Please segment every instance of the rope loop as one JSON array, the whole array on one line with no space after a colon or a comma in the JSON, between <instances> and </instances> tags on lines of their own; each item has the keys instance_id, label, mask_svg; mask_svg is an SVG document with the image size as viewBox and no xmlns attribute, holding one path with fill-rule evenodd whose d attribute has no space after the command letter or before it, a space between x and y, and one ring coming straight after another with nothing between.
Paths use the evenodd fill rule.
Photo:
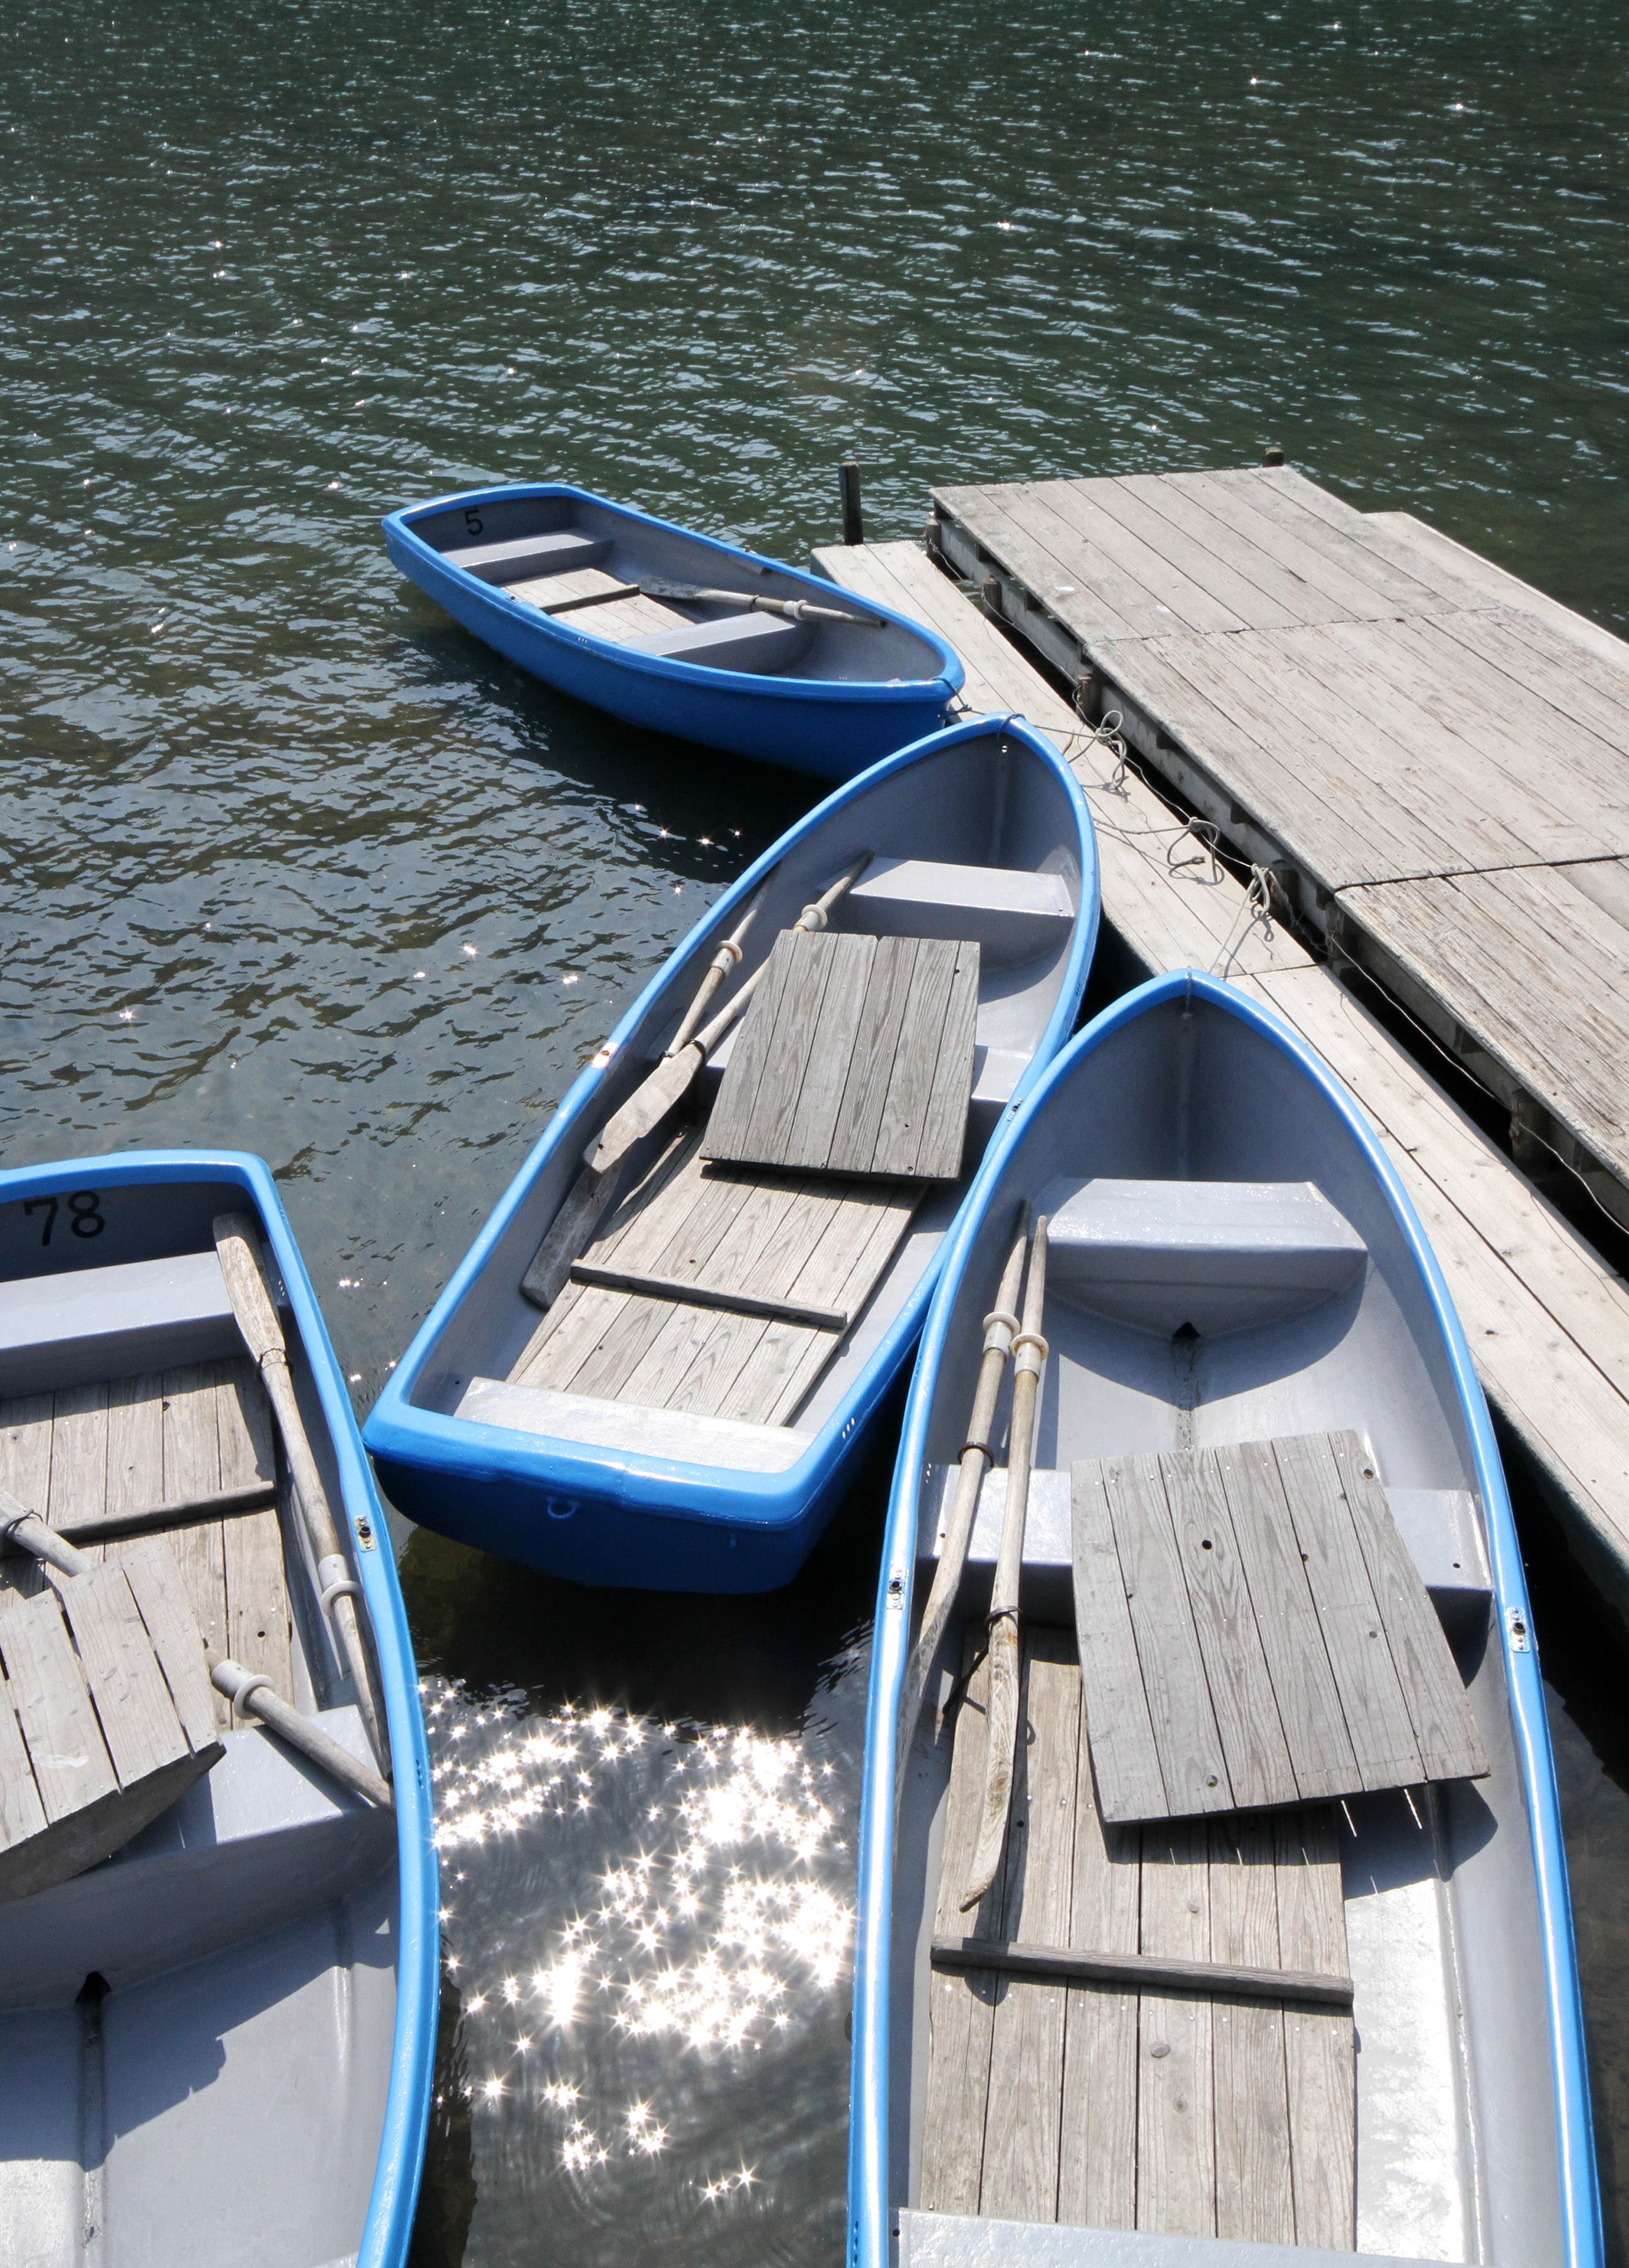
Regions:
<instances>
[{"instance_id":1,"label":"rope loop","mask_svg":"<svg viewBox=\"0 0 1629 2268\"><path fill-rule=\"evenodd\" d=\"M1217 884L1223 879L1218 855L1220 831L1214 823L1196 816L1188 819L1168 846L1165 862L1172 872L1205 865L1208 857L1211 871L1209 880ZM1190 837L1199 846L1197 855L1178 859L1175 855L1183 842Z\"/></svg>"}]
</instances>

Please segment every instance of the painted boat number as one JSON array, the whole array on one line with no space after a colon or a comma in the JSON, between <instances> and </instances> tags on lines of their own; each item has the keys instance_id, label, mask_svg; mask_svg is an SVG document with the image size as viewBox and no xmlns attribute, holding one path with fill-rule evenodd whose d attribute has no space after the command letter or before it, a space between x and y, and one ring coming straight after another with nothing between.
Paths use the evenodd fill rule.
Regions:
<instances>
[{"instance_id":1,"label":"painted boat number","mask_svg":"<svg viewBox=\"0 0 1629 2268\"><path fill-rule=\"evenodd\" d=\"M78 1190L68 1196L68 1226L75 1236L88 1240L100 1234L106 1224L100 1208L100 1194L92 1190ZM59 1198L54 1195L26 1202L21 1208L26 1219L42 1212L44 1216L41 1242L43 1248L49 1248L59 1212Z\"/></svg>"}]
</instances>

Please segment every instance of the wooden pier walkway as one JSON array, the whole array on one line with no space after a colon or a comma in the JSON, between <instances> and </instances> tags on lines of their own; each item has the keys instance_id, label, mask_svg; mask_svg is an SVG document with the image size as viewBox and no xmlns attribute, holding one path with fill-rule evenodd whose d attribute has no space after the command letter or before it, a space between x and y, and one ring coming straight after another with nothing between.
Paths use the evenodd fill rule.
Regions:
<instances>
[{"instance_id":1,"label":"wooden pier walkway","mask_svg":"<svg viewBox=\"0 0 1629 2268\"><path fill-rule=\"evenodd\" d=\"M1020 712L1058 740L1083 785L1097 831L1107 950L1119 953L1127 981L1187 964L1213 969L1264 998L1326 1060L1375 1123L1434 1245L1492 1403L1594 1582L1629 1625L1629 1287L1348 990L1277 921L1263 921L1232 873L1210 861L1139 770L1122 767L1050 680L918 544L902 541L822 549L814 563L838 582L930 624L953 643L967 666L964 697L974 711ZM1609 673L1623 668L1629 649L1403 514L1359 516L1382 549L1393 541L1444 581L1451 574L1483 600L1460 615L1520 613ZM1072 595L1055 591L1025 608L1015 572L975 561L1037 651L1072 678L1087 666L1078 635L1055 611ZM1161 772L1197 804L1198 772L1157 708L1153 723L1124 704L1143 771ZM1223 837L1249 857L1277 856L1276 838L1234 821L1231 796L1220 821ZM1574 1016L1613 989L1599 962L1574 963ZM1380 894L1368 883L1334 894L1338 934L1345 901ZM1374 737L1355 708L1348 720L1353 746L1369 747ZM1596 860L1596 879L1629 871L1629 859ZM954 556L955 518L940 512L941 539ZM1629 1081L1629 1059L1595 1069ZM1569 872L1559 866L1525 870L1537 881ZM1254 474L1242 476L1246 496L1265 493ZM948 497L1016 494L1006 491L946 491ZM1627 983L1615 993L1618 1015L1629 1000Z\"/></svg>"}]
</instances>

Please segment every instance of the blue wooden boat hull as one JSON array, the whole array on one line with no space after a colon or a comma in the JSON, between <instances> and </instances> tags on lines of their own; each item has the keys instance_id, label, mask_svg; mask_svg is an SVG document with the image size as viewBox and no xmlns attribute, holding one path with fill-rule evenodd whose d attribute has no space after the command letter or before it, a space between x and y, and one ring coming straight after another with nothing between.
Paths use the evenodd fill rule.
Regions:
<instances>
[{"instance_id":1,"label":"blue wooden boat hull","mask_svg":"<svg viewBox=\"0 0 1629 2268\"><path fill-rule=\"evenodd\" d=\"M792 1580L825 1526L867 1449L878 1411L915 1344L937 1272L937 1260L925 1267L876 1345L796 1462L778 1473L681 1462L626 1449L609 1451L457 1418L433 1406L438 1378L450 1367L481 1368L468 1350L483 1300L501 1313L564 1194L589 1138L636 1084L654 1037L689 998L716 948L763 878L804 862L822 883L853 855L848 836L885 798L898 808L894 823L919 843L951 822L959 797L972 809L982 750L1004 729L1013 759L1026 765L1037 820L1078 880L1079 912L1014 1101L1038 1076L1073 1025L1096 937L1099 884L1090 820L1074 778L1052 745L1018 720L958 725L886 759L829 798L761 858L706 916L655 977L574 1086L398 1366L365 1426L365 1440L390 1498L414 1520L478 1547L585 1584L724 1593L765 1591ZM808 887L792 882L785 914L765 913L752 947L766 953L780 920L792 920Z\"/></svg>"},{"instance_id":2,"label":"blue wooden boat hull","mask_svg":"<svg viewBox=\"0 0 1629 2268\"><path fill-rule=\"evenodd\" d=\"M847 2259L851 2268L889 2268L905 2193L916 2085L910 2056L926 1993L915 1988L914 1917L921 1910L925 1833L910 1817L911 1782L896 1800L895 1777L901 1690L913 1634L913 1592L925 1589L918 1499L929 1457L954 1457L987 1287L1006 1248L1016 1202L1058 1172L1137 1175L1137 1138L1123 1130L1137 1104L1125 1068L1139 1029L1189 1005L1235 1020L1242 1059L1233 1094L1246 1123L1226 1137L1240 1169L1222 1180L1265 1172L1346 1192L1349 1211L1367 1212L1372 1260L1406 1326L1465 1485L1482 1499L1493 1594L1485 1648L1463 1651L1468 1677L1497 1679L1485 1716L1495 1773L1443 1809L1447 1882L1479 1881L1460 1915L1456 1971L1446 1992L1471 2041L1448 2092L1478 2091L1468 2158L1499 2256L1597 2268L1603 2245L1580 1998L1557 1787L1518 1538L1485 1399L1437 1262L1389 1159L1351 1098L1294 1032L1246 996L1198 972L1176 971L1124 997L1073 1039L992 1144L956 1226L925 1324L903 1426L879 1577L866 1740L853 2001ZM948 2256L988 2261L1087 2264L1210 2257L1205 2242L948 2219ZM1435 2248L1392 2227L1380 2247L1364 2238L1364 2052L1381 2052L1384 1987L1354 1962L1359 2039L1358 2248L1411 2256ZM1400 2120L1399 2218L1432 2183L1405 2115ZM1043 1388L1042 1444L1065 1426L1063 1381L1050 1375ZM1350 1862L1347 1905L1389 1878L1361 1852ZM1275 2245L1217 2245L1217 2257L1255 2264L1292 2259ZM1166 1123L1183 1111L1181 1073L1154 1090ZM1161 1175L1204 1174L1172 1141ZM1311 1359L1327 1363L1338 1324L1325 1327ZM1368 1414L1379 1440L1387 1422L1384 1388ZM1286 1122L1301 1118L1312 1138L1280 1142ZM954 1366L958 1387L934 1412L943 1373ZM1281 1391L1287 1374L1268 1365L1268 1392ZM1365 1422L1360 1394L1339 1423ZM1272 1097L1258 1120L1249 1116L1264 1086ZM1396 1394L1408 1366L1385 1373ZM1394 2074L1408 2102L1409 2073Z\"/></svg>"},{"instance_id":3,"label":"blue wooden boat hull","mask_svg":"<svg viewBox=\"0 0 1629 2268\"><path fill-rule=\"evenodd\" d=\"M470 490L394 512L383 520L387 552L399 569L462 625L527 672L563 692L638 726L839 782L939 726L964 679L961 659L942 638L884 608L887 630L816 631L809 657L770 675L643 652L594 633L594 609L551 616L456 563L456 550L535 528L588 530L601 540L606 570L627 583L645 576L812 600L823 607L859 605L826 581L558 482Z\"/></svg>"},{"instance_id":4,"label":"blue wooden boat hull","mask_svg":"<svg viewBox=\"0 0 1629 2268\"><path fill-rule=\"evenodd\" d=\"M363 2105L357 2125L380 2136L359 2239L357 2226L333 2228L331 2257L354 2260L359 2268L404 2268L425 2150L437 2028L439 1971L439 1892L429 1769L414 1657L386 1521L341 1373L312 1286L270 1174L261 1159L240 1152L135 1151L0 1172L0 1220L12 1209L34 1204L24 1225L31 1244L40 1223L70 1231L75 1195L94 1189L111 1227L115 1201L169 1187L203 1188L212 1203L234 1191L259 1217L284 1286L340 1480L333 1510L349 1522L350 1548L371 1629L392 1757L396 1855L394 1912L367 1960L394 1965L396 1999L384 2102ZM228 2002L219 2021L228 2027L257 2004L229 1978L211 1984L230 1953L201 1960L197 1995L220 1990ZM210 2165L176 2163L177 2193L228 2188L234 2178L230 2150ZM275 2150L279 2116L275 2089L267 2088L258 2148ZM309 2051L313 2059L335 2052L332 2010L318 2021ZM69 1244L72 1258L130 1256L107 1241ZM172 2257L163 2228L141 2230L143 2256ZM282 2268L287 2255L269 2229L254 2257ZM210 2068L189 2072L186 2090L207 2095ZM52 1892L4 1910L9 1918L63 1895ZM117 1883L119 1861L80 1881ZM159 1252L194 1249L189 1241L158 1245ZM298 2164L282 2169L291 2183L302 2178ZM207 1242L208 1205L201 1225Z\"/></svg>"}]
</instances>

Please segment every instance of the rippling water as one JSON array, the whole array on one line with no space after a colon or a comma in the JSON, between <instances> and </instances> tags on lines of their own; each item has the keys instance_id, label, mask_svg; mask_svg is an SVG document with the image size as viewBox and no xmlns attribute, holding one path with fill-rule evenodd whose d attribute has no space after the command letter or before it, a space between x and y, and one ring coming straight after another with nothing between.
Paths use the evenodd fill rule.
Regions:
<instances>
[{"instance_id":1,"label":"rippling water","mask_svg":"<svg viewBox=\"0 0 1629 2268\"><path fill-rule=\"evenodd\" d=\"M10 5L0 60L3 863L0 1140L8 1163L136 1141L245 1144L272 1161L363 1409L581 1060L699 908L810 799L802 784L625 731L550 697L475 645L397 581L376 523L395 504L472 479L564 475L793 557L834 532L837 459L859 453L873 530L912 531L932 481L1246 462L1267 439L1360 504L1411 507L1620 630L1629 628L1624 512L1629 252L1625 21L1603 1L1308 8L1157 0L1133 15L1091 5ZM846 1923L880 1474L801 1583L778 1599L718 1608L573 1594L415 1535L403 1560L448 1828L446 1997L419 2261L830 2258L842 2225ZM1629 2112L1612 2038L1623 2012L1625 1729L1589 1702L1615 1668L1602 1640L1557 1705L1608 2173Z\"/></svg>"}]
</instances>

